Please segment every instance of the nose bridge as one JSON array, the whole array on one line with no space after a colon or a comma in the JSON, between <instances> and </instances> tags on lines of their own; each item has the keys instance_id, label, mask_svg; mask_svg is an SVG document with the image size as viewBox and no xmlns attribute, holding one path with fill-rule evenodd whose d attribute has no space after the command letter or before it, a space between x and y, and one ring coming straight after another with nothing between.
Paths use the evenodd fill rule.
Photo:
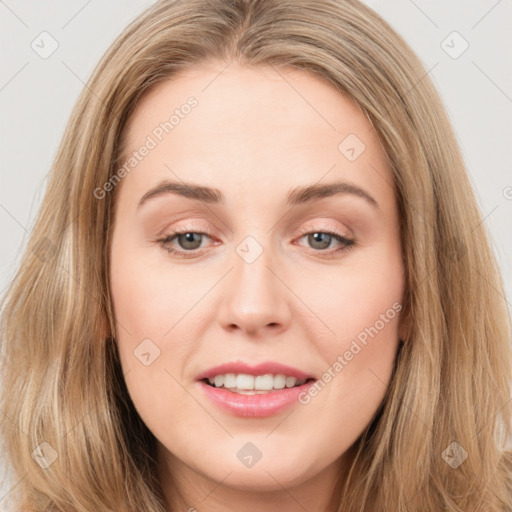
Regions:
<instances>
[{"instance_id":1,"label":"nose bridge","mask_svg":"<svg viewBox=\"0 0 512 512\"><path fill-rule=\"evenodd\" d=\"M265 240L260 234L257 239L254 235L249 235L240 242L236 248L236 256L234 259L234 277L236 294L240 292L246 301L253 300L259 300L268 295L274 297L280 292L276 289L276 279L274 274L270 270L273 261L270 237L265 237Z\"/></svg>"},{"instance_id":2,"label":"nose bridge","mask_svg":"<svg viewBox=\"0 0 512 512\"><path fill-rule=\"evenodd\" d=\"M224 291L219 319L226 327L235 325L244 330L255 331L268 325L285 324L288 320L288 308L286 303L285 288L275 274L276 270L272 267L274 260L271 247L270 237L248 235L236 246L233 258L233 268Z\"/></svg>"}]
</instances>

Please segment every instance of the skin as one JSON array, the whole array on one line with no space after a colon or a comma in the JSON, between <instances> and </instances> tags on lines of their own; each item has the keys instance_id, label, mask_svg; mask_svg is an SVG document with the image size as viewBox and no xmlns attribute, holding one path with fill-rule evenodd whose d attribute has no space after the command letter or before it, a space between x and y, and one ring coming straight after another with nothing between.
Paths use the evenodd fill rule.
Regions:
<instances>
[{"instance_id":1,"label":"skin","mask_svg":"<svg viewBox=\"0 0 512 512\"><path fill-rule=\"evenodd\" d=\"M156 86L138 104L126 127L126 156L139 148L155 128L193 95L199 104L117 185L111 256L110 282L117 329L117 341L127 387L139 415L158 440L159 475L171 509L215 512L228 510L293 512L307 510L328 511L331 489L339 472L344 475L353 456L351 447L371 421L383 399L391 375L402 327L397 313L307 405L297 403L270 418L238 418L220 409L202 393L195 376L217 364L239 360L252 364L274 360L313 374L319 379L348 350L355 338L403 298L404 282L396 199L383 149L366 117L352 101L318 78L300 70L245 66L209 61ZM363 189L377 201L378 209L356 195L342 194L291 207L284 202L290 188L346 180ZM163 180L183 181L218 188L226 196L224 204L208 204L172 193L155 196L138 208L140 197ZM350 162L337 147L348 134L356 134L366 147L358 158ZM196 253L187 258L171 254L158 240L179 228L196 234L194 239L176 238L166 246ZM250 265L236 251L247 236L253 237L264 252ZM143 339L150 339L161 352L147 367L133 354ZM257 446L263 457L250 469L240 462L236 454L248 441ZM357 242L347 250L326 254L345 245L335 238L307 236L332 229Z\"/></svg>"}]
</instances>

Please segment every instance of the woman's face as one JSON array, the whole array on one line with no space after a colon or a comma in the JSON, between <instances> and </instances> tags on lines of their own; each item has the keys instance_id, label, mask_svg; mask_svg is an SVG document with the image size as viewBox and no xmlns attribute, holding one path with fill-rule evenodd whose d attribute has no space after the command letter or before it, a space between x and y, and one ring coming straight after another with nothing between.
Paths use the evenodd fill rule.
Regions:
<instances>
[{"instance_id":1,"label":"woman's face","mask_svg":"<svg viewBox=\"0 0 512 512\"><path fill-rule=\"evenodd\" d=\"M376 135L363 113L330 85L302 71L246 67L209 62L158 85L137 106L129 122L120 184L105 185L105 191L117 185L116 214L111 249L111 286L117 329L117 341L128 390L139 415L159 442L159 454L168 470L244 490L287 489L325 475L335 475L344 462L343 456L368 425L382 401L391 375L399 338L399 313L404 290L398 215L391 174ZM205 376L230 389L213 387L202 380Z\"/></svg>"}]
</instances>

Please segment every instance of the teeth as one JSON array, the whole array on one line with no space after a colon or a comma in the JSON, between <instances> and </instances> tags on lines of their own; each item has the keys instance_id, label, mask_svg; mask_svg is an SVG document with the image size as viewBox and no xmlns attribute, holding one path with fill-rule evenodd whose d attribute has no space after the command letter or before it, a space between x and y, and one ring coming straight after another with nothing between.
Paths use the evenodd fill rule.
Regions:
<instances>
[{"instance_id":1,"label":"teeth","mask_svg":"<svg viewBox=\"0 0 512 512\"><path fill-rule=\"evenodd\" d=\"M242 394L261 394L273 390L277 390L301 385L305 383L306 379L298 381L295 377L287 376L280 374L275 375L269 374L256 376L245 374L232 374L217 375L213 378L208 379L209 383L218 388L223 387Z\"/></svg>"},{"instance_id":2,"label":"teeth","mask_svg":"<svg viewBox=\"0 0 512 512\"><path fill-rule=\"evenodd\" d=\"M235 388L236 386L237 378L236 380L236 375L231 373L232 374L228 374L224 375L224 386L227 388Z\"/></svg>"},{"instance_id":3,"label":"teeth","mask_svg":"<svg viewBox=\"0 0 512 512\"><path fill-rule=\"evenodd\" d=\"M248 390L256 389L255 388L254 384L255 380L254 376L245 374L239 374L236 379L236 387L241 390L243 389Z\"/></svg>"},{"instance_id":4,"label":"teeth","mask_svg":"<svg viewBox=\"0 0 512 512\"><path fill-rule=\"evenodd\" d=\"M292 387L295 385L296 381L297 380L293 377L286 377L286 379L285 383L287 388Z\"/></svg>"},{"instance_id":5,"label":"teeth","mask_svg":"<svg viewBox=\"0 0 512 512\"><path fill-rule=\"evenodd\" d=\"M285 387L286 383L286 376L282 375L283 374L279 374L274 377L273 378L273 387L276 389L282 389ZM292 380L293 378L296 382L296 378L290 377L290 382L292 382L291 378Z\"/></svg>"}]
</instances>

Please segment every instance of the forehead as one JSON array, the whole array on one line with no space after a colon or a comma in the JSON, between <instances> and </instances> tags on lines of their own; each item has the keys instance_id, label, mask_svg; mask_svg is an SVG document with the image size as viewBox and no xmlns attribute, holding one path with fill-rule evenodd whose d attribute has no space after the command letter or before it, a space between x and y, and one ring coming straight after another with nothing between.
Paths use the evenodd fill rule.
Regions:
<instances>
[{"instance_id":1,"label":"forehead","mask_svg":"<svg viewBox=\"0 0 512 512\"><path fill-rule=\"evenodd\" d=\"M304 134L315 131L322 135L330 131L335 139L347 128L357 131L362 135L370 128L367 120L356 104L325 80L304 71L291 68L278 68L270 66L243 66L233 63L227 64L211 61L185 70L152 88L139 102L128 122L126 139L134 144L140 136L153 132L156 123L166 122L176 110L178 115L192 96L198 103L191 113L191 121L181 124L180 129L173 129L173 138L180 138L180 131L184 136L189 124L198 135L204 135L203 130L210 130L209 136L210 140L229 134L239 134L239 128L244 128L252 134L259 132L263 136L267 135L268 128L275 128L274 136L280 131L282 136ZM260 123L254 123L255 116Z\"/></svg>"},{"instance_id":2,"label":"forehead","mask_svg":"<svg viewBox=\"0 0 512 512\"><path fill-rule=\"evenodd\" d=\"M278 190L278 183L288 184L283 191L295 186L317 182L325 177L329 181L345 178L375 191L379 187L377 170L381 175L387 173L385 156L375 133L366 117L356 104L330 84L318 77L301 70L266 66L244 66L211 61L186 70L159 84L143 97L130 117L126 131L124 161L145 145L152 148L138 161L126 181L130 188L141 193L163 179L178 179L226 189L240 194L251 190L253 194L265 194Z\"/></svg>"}]
</instances>

